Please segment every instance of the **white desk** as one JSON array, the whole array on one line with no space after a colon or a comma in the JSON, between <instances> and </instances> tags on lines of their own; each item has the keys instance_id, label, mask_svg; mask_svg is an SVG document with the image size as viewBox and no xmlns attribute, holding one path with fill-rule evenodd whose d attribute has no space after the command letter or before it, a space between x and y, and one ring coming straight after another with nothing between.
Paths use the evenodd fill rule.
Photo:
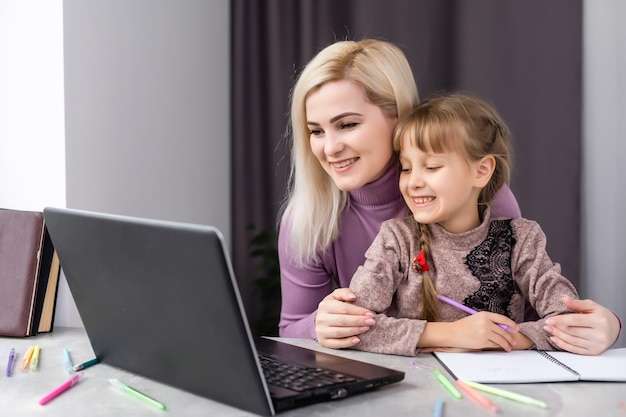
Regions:
<instances>
[{"instance_id":1,"label":"white desk","mask_svg":"<svg viewBox=\"0 0 626 417\"><path fill-rule=\"evenodd\" d=\"M64 367L62 348L67 347L75 364L91 359L94 355L84 330L73 328L56 328L53 333L18 339L0 338L0 408L2 415L14 417L43 415L64 417L93 416L197 416L250 416L251 414L103 364L96 365L85 370L85 377L74 387L44 406L38 404L39 399L70 378ZM390 416L432 416L436 397L441 396L445 401L444 416L475 417L494 414L467 399L454 400L440 384L432 372L416 367L414 363L436 367L446 373L431 355L423 355L413 358L382 355L353 351L338 351L321 348L315 341L298 339L279 339L287 342L405 371L405 381L372 392L333 402L322 403L282 413L283 417L300 416ZM576 382L520 385L508 385L504 387L545 401L551 406L546 410L491 396L503 416L559 416L626 417L626 383L597 383ZM167 410L161 411L113 388L108 382L108 378L116 378L153 397L166 404ZM37 371L19 372L19 365L28 347L35 344L41 346L40 363ZM15 347L19 354L12 377L4 376L10 347Z\"/></svg>"}]
</instances>

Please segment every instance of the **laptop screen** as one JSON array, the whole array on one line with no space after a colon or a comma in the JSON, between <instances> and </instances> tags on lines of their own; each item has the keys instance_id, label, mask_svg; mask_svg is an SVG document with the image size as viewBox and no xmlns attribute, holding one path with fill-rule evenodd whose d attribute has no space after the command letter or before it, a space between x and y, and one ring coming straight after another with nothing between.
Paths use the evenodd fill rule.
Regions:
<instances>
[{"instance_id":1,"label":"laptop screen","mask_svg":"<svg viewBox=\"0 0 626 417\"><path fill-rule=\"evenodd\" d=\"M271 415L276 411L344 397L403 380L403 372L269 340L255 343L250 330L230 261L221 233L214 227L57 208L45 208L44 217L53 243L93 349L99 361L217 401L260 414ZM260 365L257 348L273 358L312 368L320 367L345 375L339 384L315 388L307 393L267 383Z\"/></svg>"},{"instance_id":2,"label":"laptop screen","mask_svg":"<svg viewBox=\"0 0 626 417\"><path fill-rule=\"evenodd\" d=\"M244 404L257 413L271 414L267 388L258 370L258 361L238 291L220 232L212 227L134 218L64 209L46 208L43 214L73 297L95 353L100 361L215 400L240 407Z\"/></svg>"}]
</instances>

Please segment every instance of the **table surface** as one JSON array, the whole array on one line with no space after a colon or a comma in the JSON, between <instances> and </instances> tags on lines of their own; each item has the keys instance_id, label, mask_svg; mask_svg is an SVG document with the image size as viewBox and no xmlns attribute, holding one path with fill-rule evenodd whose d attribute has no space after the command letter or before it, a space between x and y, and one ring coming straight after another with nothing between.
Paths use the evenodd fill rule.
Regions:
<instances>
[{"instance_id":1,"label":"table surface","mask_svg":"<svg viewBox=\"0 0 626 417\"><path fill-rule=\"evenodd\" d=\"M3 415L15 417L40 415L69 417L78 416L154 416L159 414L188 417L213 415L226 416L248 416L252 414L104 364L93 366L84 371L84 378L75 386L43 407L38 404L39 399L70 378L65 368L63 358L63 347L68 349L75 364L94 358L94 354L84 328L56 328L53 332L28 338L0 338L0 365L3 369L0 385L0 405ZM285 342L400 370L406 373L404 381L367 393L336 401L321 403L281 413L283 417L300 416L432 416L437 396L444 399L443 416L473 417L495 414L466 398L456 400L451 397L436 378L431 368L436 368L448 375L432 355L419 355L413 358L345 350L333 350L322 348L313 340L277 338ZM543 409L488 395L500 409L498 416L592 416L596 417L619 416L626 417L626 383L571 382L566 383L517 384L502 387L547 402L550 408ZM108 378L115 378L166 404L167 410L161 411L117 390L109 384ZM41 347L39 366L36 371L19 371L21 359L31 344ZM9 351L13 346L18 353L12 376L6 378L4 371Z\"/></svg>"}]
</instances>

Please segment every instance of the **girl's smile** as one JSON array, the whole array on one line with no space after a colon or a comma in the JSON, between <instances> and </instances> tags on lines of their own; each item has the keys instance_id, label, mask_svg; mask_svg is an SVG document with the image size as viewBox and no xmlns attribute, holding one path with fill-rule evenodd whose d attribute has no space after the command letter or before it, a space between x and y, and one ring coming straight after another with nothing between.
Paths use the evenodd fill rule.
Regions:
<instances>
[{"instance_id":1,"label":"girl's smile","mask_svg":"<svg viewBox=\"0 0 626 417\"><path fill-rule=\"evenodd\" d=\"M481 183L476 181L480 161L474 162L468 161L457 152L425 152L419 149L409 138L404 138L400 155L401 172L399 184L406 203L419 223L430 224L437 223L452 233L460 233L468 231L478 226L480 222L477 204Z\"/></svg>"}]
</instances>

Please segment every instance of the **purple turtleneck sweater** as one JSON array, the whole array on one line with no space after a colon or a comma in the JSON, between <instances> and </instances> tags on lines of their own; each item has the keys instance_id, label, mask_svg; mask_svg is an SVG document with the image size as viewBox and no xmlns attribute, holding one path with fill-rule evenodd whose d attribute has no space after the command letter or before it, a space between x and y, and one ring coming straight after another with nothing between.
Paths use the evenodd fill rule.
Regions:
<instances>
[{"instance_id":1,"label":"purple turtleneck sweater","mask_svg":"<svg viewBox=\"0 0 626 417\"><path fill-rule=\"evenodd\" d=\"M288 220L284 223L279 232L278 247L280 260L282 303L279 331L281 337L308 338L316 339L315 326L315 317L319 303L337 287L349 287L353 275L365 259L365 253L378 233L381 223L386 220L406 216L409 212L401 194L398 183L399 173L398 165L394 164L384 175L375 181L349 193L349 203L341 214L340 225L340 235L326 251L320 253L304 267L298 267L292 263L288 254L289 249ZM499 191L491 205L492 217L521 217L518 204L510 189L505 186Z\"/></svg>"}]
</instances>

